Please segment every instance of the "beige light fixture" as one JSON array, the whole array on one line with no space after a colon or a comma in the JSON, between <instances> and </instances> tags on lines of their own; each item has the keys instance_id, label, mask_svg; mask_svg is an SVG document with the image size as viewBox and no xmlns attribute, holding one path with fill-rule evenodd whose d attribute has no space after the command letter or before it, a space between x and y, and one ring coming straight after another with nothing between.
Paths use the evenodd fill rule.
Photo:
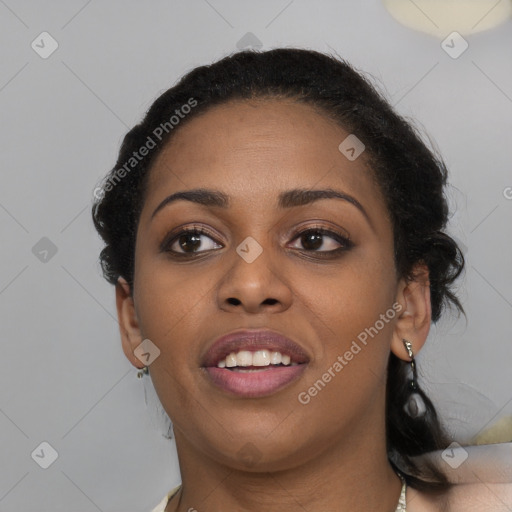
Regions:
<instances>
[{"instance_id":1,"label":"beige light fixture","mask_svg":"<svg viewBox=\"0 0 512 512\"><path fill-rule=\"evenodd\" d=\"M493 28L510 18L512 11L512 0L383 0L383 4L390 14L400 23L408 27L437 37L444 38L454 31L464 35L472 34Z\"/></svg>"}]
</instances>

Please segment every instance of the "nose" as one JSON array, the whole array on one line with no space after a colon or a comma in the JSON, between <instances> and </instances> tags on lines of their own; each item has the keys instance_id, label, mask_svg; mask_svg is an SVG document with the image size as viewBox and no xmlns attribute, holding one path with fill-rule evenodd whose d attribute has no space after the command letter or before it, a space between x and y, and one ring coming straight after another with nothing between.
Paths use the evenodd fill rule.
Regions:
<instances>
[{"instance_id":1,"label":"nose","mask_svg":"<svg viewBox=\"0 0 512 512\"><path fill-rule=\"evenodd\" d=\"M219 285L217 295L219 308L225 311L250 313L254 314L268 312L274 313L286 311L292 303L293 295L291 288L285 281L283 268L279 268L278 257L272 256L270 249L263 249L262 253L253 261L249 262L234 251L225 273Z\"/></svg>"}]
</instances>

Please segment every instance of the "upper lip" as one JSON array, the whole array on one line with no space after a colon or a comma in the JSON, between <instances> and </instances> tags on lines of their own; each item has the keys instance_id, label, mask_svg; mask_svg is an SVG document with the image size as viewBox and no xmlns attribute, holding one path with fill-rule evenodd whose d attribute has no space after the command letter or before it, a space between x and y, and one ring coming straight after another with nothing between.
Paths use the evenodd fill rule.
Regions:
<instances>
[{"instance_id":1,"label":"upper lip","mask_svg":"<svg viewBox=\"0 0 512 512\"><path fill-rule=\"evenodd\" d=\"M217 339L209 348L202 359L202 367L209 367L215 366L228 355L233 352L237 352L241 350L257 351L265 349L271 351L277 351L290 356L291 362L302 363L307 363L309 358L306 352L299 344L287 337L275 331L267 329L245 329L233 331Z\"/></svg>"}]
</instances>

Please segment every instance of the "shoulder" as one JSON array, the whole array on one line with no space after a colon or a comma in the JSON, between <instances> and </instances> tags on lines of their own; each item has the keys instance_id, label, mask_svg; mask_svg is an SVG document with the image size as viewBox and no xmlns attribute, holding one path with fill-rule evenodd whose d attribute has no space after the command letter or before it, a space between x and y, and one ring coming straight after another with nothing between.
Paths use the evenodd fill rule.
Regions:
<instances>
[{"instance_id":1,"label":"shoulder","mask_svg":"<svg viewBox=\"0 0 512 512\"><path fill-rule=\"evenodd\" d=\"M407 510L414 512L510 512L512 509L512 483L472 483L468 484L455 484L447 492L440 494L435 494L426 493L411 489L408 492L407 503Z\"/></svg>"},{"instance_id":2,"label":"shoulder","mask_svg":"<svg viewBox=\"0 0 512 512\"><path fill-rule=\"evenodd\" d=\"M446 499L447 505L446 512L510 512L512 509L512 483L493 483L479 482L481 483L459 484L455 485L447 494Z\"/></svg>"},{"instance_id":3,"label":"shoulder","mask_svg":"<svg viewBox=\"0 0 512 512\"><path fill-rule=\"evenodd\" d=\"M446 475L452 486L446 493L435 498L427 494L411 491L411 506L412 512L417 512L412 504L415 500L418 512L508 512L512 511L512 442L502 444L463 446L459 445L443 451L433 452L423 455L431 461ZM412 499L416 495L418 500Z\"/></svg>"},{"instance_id":4,"label":"shoulder","mask_svg":"<svg viewBox=\"0 0 512 512\"><path fill-rule=\"evenodd\" d=\"M164 512L170 497L170 494L172 493L168 493L158 504L157 506L152 509L151 508L151 512Z\"/></svg>"},{"instance_id":5,"label":"shoulder","mask_svg":"<svg viewBox=\"0 0 512 512\"><path fill-rule=\"evenodd\" d=\"M171 498L178 492L181 487L181 485L179 485L167 493L164 497L158 504L156 507L151 510L151 512L165 512L165 510Z\"/></svg>"}]
</instances>

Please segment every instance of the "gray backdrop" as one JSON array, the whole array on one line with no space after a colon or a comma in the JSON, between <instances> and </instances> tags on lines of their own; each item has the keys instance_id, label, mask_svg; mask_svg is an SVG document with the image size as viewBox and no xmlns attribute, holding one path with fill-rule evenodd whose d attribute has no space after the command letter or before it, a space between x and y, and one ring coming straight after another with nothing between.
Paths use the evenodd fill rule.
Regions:
<instances>
[{"instance_id":1,"label":"gray backdrop","mask_svg":"<svg viewBox=\"0 0 512 512\"><path fill-rule=\"evenodd\" d=\"M466 250L467 272L459 289L469 320L447 319L431 331L430 342L419 358L421 377L431 390L456 439L463 441L511 412L512 321L511 239L512 195L511 157L512 123L512 24L510 20L493 30L464 37L470 46L458 58L451 57L436 38L399 26L379 2L294 0L249 2L229 0L134 1L62 0L53 2L0 0L1 65L0 70L1 152L0 222L3 243L0 255L0 300L2 367L0 374L0 512L74 512L149 511L179 479L173 442L165 440L150 420L144 398L144 386L120 349L113 290L101 277L97 258L101 245L90 220L92 192L103 175L113 166L122 137L158 95L192 67L211 62L247 44L267 49L283 45L335 51L372 76L392 104L428 133L451 170L450 202L456 210L449 228Z\"/></svg>"}]
</instances>

